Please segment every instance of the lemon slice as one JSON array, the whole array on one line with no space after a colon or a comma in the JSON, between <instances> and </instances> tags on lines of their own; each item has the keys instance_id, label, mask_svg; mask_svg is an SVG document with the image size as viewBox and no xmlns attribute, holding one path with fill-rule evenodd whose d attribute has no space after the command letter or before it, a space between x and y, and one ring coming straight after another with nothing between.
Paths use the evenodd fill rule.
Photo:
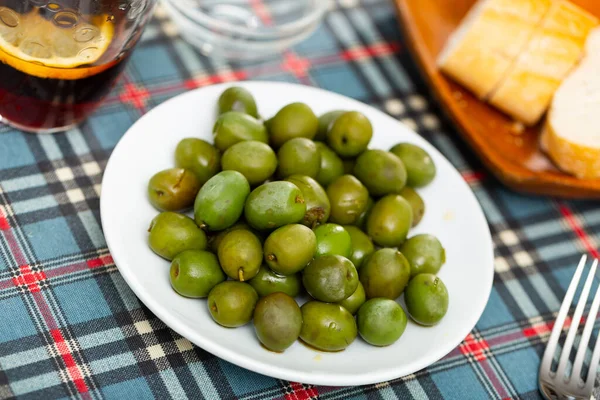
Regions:
<instances>
[{"instance_id":1,"label":"lemon slice","mask_svg":"<svg viewBox=\"0 0 600 400\"><path fill-rule=\"evenodd\" d=\"M54 12L51 19L44 19L39 13L39 9L34 8L31 12L21 15L6 7L0 7L0 62L5 63L26 74L44 78L65 79L70 80L79 79L96 74L110 67L112 64L79 68L84 65L91 65L101 58L109 46L113 37L114 29L113 24L107 15L94 16L88 23L75 13L67 10Z\"/></svg>"}]
</instances>

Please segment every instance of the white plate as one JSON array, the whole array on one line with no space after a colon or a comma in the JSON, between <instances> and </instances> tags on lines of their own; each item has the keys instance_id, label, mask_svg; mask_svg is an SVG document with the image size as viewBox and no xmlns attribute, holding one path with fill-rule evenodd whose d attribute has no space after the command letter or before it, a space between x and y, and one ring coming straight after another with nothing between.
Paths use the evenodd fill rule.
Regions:
<instances>
[{"instance_id":1,"label":"white plate","mask_svg":"<svg viewBox=\"0 0 600 400\"><path fill-rule=\"evenodd\" d=\"M420 145L430 153L437 166L437 176L432 184L420 191L425 201L427 210L421 223L411 234L426 232L435 234L446 248L447 260L439 274L447 286L450 299L447 315L436 327L426 328L409 322L404 335L392 346L379 348L368 345L359 338L345 351L337 353L325 353L314 351L297 342L282 354L271 353L262 348L255 337L252 324L236 329L222 328L212 321L204 300L185 299L171 289L168 276L169 263L155 255L147 246L147 227L157 212L146 199L146 186L150 177L156 172L173 166L173 152L180 138L195 136L211 141L212 126L215 119L217 98L227 85L216 85L191 91L168 101L148 113L133 125L114 149L104 174L101 199L101 219L109 249L119 270L133 291L148 308L171 328L197 345L221 358L258 373L298 382L336 386L369 384L389 380L413 373L435 362L455 348L472 329L483 311L490 293L493 279L493 248L488 226L479 205L470 189L452 165L432 146L404 125L378 110L352 99L316 88L285 83L263 82L238 82L253 93L262 115L271 116L284 104L298 101L307 103L318 114L334 109L359 110L370 119L375 130L371 148L388 149L397 142L406 141Z\"/></svg>"}]
</instances>

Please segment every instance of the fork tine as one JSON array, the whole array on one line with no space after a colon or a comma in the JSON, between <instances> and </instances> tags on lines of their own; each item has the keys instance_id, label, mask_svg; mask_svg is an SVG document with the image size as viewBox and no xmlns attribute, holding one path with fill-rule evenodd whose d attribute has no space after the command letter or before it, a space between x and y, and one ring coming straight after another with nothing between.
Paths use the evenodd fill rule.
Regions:
<instances>
[{"instance_id":1,"label":"fork tine","mask_svg":"<svg viewBox=\"0 0 600 400\"><path fill-rule=\"evenodd\" d=\"M594 388L595 383L596 375L598 364L600 360L600 332L597 337L592 356L589 366L587 377L585 381L585 385L590 389Z\"/></svg>"},{"instance_id":2,"label":"fork tine","mask_svg":"<svg viewBox=\"0 0 600 400\"><path fill-rule=\"evenodd\" d=\"M575 360L573 364L573 368L572 377L579 379L582 368L584 364L584 360L593 328L594 327L600 305L600 285L596 291L588 316L581 338ZM592 267L593 270L598 265L598 260L596 259Z\"/></svg>"},{"instance_id":3,"label":"fork tine","mask_svg":"<svg viewBox=\"0 0 600 400\"><path fill-rule=\"evenodd\" d=\"M549 372L551 363L565 319L571 304L582 273L583 268L587 259L587 255L583 255L575 272L566 293L560 308L552 331L545 350L540 369L546 368Z\"/></svg>"},{"instance_id":4,"label":"fork tine","mask_svg":"<svg viewBox=\"0 0 600 400\"><path fill-rule=\"evenodd\" d=\"M594 277L597 265L597 262L594 262L589 272L583 288L572 319L564 345L557 370L557 376L560 380L563 378L568 363L569 357L580 322L589 294Z\"/></svg>"}]
</instances>

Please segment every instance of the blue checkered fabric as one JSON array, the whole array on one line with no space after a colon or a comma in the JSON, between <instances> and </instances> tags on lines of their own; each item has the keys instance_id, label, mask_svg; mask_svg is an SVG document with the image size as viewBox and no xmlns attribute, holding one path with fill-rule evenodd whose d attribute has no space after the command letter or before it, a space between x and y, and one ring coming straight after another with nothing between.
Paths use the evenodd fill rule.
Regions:
<instances>
[{"instance_id":1,"label":"blue checkered fabric","mask_svg":"<svg viewBox=\"0 0 600 400\"><path fill-rule=\"evenodd\" d=\"M136 399L152 398L261 399L469 399L540 398L536 386L539 361L562 298L581 253L597 254L600 229L600 209L594 201L571 201L524 195L510 191L489 175L460 138L431 97L415 63L407 51L392 4L385 0L340 0L315 33L305 41L273 59L248 63L225 63L206 58L180 38L175 27L159 7L124 74L101 108L78 128L55 135L30 135L0 125L0 398L41 399L75 398ZM477 326L454 351L432 366L413 375L376 385L340 388L305 385L262 376L219 359L171 331L141 304L121 277L110 256L100 227L99 198L103 171L112 149L129 127L146 112L171 97L200 86L242 79L284 81L313 85L349 96L379 108L407 124L438 148L462 174L478 198L487 216L495 245L495 280L489 303Z\"/></svg>"}]
</instances>

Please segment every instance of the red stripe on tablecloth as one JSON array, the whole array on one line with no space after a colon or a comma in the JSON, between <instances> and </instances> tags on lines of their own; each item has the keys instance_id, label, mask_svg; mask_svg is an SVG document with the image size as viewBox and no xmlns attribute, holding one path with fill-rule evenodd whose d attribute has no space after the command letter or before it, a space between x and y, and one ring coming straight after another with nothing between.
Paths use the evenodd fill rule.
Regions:
<instances>
[{"instance_id":1,"label":"red stripe on tablecloth","mask_svg":"<svg viewBox=\"0 0 600 400\"><path fill-rule=\"evenodd\" d=\"M43 271L33 272L31 268L27 263L24 255L14 235L12 230L4 230L4 235L5 239L8 243L12 254L19 266L19 275L13 279L13 283L18 285L27 284L36 305L57 346L65 364L67 373L74 383L77 389L82 395L86 399L90 398L87 385L82 377L81 371L69 351L65 355L59 346L59 342L66 346L64 338L51 311L37 282L47 278Z\"/></svg>"},{"instance_id":2,"label":"red stripe on tablecloth","mask_svg":"<svg viewBox=\"0 0 600 400\"><path fill-rule=\"evenodd\" d=\"M283 62L281 63L282 69L291 73L297 78L300 79L307 77L308 71L312 65L310 61L306 58L300 57L293 52L287 51L284 55Z\"/></svg>"},{"instance_id":3,"label":"red stripe on tablecloth","mask_svg":"<svg viewBox=\"0 0 600 400\"><path fill-rule=\"evenodd\" d=\"M46 280L46 274L42 271L37 272L33 271L29 265L23 265L19 267L19 274L12 279L15 286L27 286L30 292L39 292L40 290L39 282Z\"/></svg>"},{"instance_id":4,"label":"red stripe on tablecloth","mask_svg":"<svg viewBox=\"0 0 600 400\"><path fill-rule=\"evenodd\" d=\"M519 340L523 338L524 332L520 331L515 331L517 332L513 332L498 336L487 339L486 340L490 348L507 343ZM530 328L525 328L528 329Z\"/></svg>"},{"instance_id":5,"label":"red stripe on tablecloth","mask_svg":"<svg viewBox=\"0 0 600 400\"><path fill-rule=\"evenodd\" d=\"M79 272L106 266L114 265L114 259L109 255L85 261L83 261L59 267L46 271L33 273L34 277L38 277L37 282L43 280L47 280ZM19 286L27 282L22 282L23 266L21 267L21 274L16 277L0 280L0 291L15 286Z\"/></svg>"},{"instance_id":6,"label":"red stripe on tablecloth","mask_svg":"<svg viewBox=\"0 0 600 400\"><path fill-rule=\"evenodd\" d=\"M0 208L0 230L6 230L10 229L10 226L6 217L2 210L1 206Z\"/></svg>"},{"instance_id":7,"label":"red stripe on tablecloth","mask_svg":"<svg viewBox=\"0 0 600 400\"><path fill-rule=\"evenodd\" d=\"M488 357L485 353L486 350L489 350L489 346L487 342L483 338L477 339L470 333L459 346L461 353L467 356L473 357L476 361L480 361L484 360Z\"/></svg>"},{"instance_id":8,"label":"red stripe on tablecloth","mask_svg":"<svg viewBox=\"0 0 600 400\"><path fill-rule=\"evenodd\" d=\"M0 281L0 291L3 290L13 287L14 287L14 283L11 277L2 281Z\"/></svg>"},{"instance_id":9,"label":"red stripe on tablecloth","mask_svg":"<svg viewBox=\"0 0 600 400\"><path fill-rule=\"evenodd\" d=\"M14 235L12 230L3 230L5 239L9 246L11 253L15 259L17 265L26 265L27 263L23 254Z\"/></svg>"},{"instance_id":10,"label":"red stripe on tablecloth","mask_svg":"<svg viewBox=\"0 0 600 400\"><path fill-rule=\"evenodd\" d=\"M318 392L316 388L312 387L308 388L304 388L302 384L294 382L290 382L290 385L293 391L293 392L285 395L285 400L307 400L317 398Z\"/></svg>"},{"instance_id":11,"label":"red stripe on tablecloth","mask_svg":"<svg viewBox=\"0 0 600 400\"><path fill-rule=\"evenodd\" d=\"M348 49L341 52L341 58L348 61L362 60L363 59L394 54L400 50L400 44L397 42L381 42L366 46L359 46Z\"/></svg>"},{"instance_id":12,"label":"red stripe on tablecloth","mask_svg":"<svg viewBox=\"0 0 600 400\"><path fill-rule=\"evenodd\" d=\"M200 87L218 83L234 81L248 79L248 74L243 70L239 70L237 71L233 71L211 75L205 77L195 78L190 79L184 82L183 87L187 89L194 89Z\"/></svg>"},{"instance_id":13,"label":"red stripe on tablecloth","mask_svg":"<svg viewBox=\"0 0 600 400\"><path fill-rule=\"evenodd\" d=\"M193 78L182 82L178 82L165 86L155 88L145 89L151 96L160 95L179 90L189 90L208 85L231 81L244 80L250 77L256 77L262 75L275 74L285 70L284 62L279 64L261 65L254 67L250 67L245 70L240 70L223 72L198 78ZM362 47L356 47L349 51L318 57L307 59L312 66L319 66L331 64L346 60L352 60L355 54L362 55L367 55L371 57L383 56L392 54L388 51L397 52L401 49L399 42L389 42L387 43L378 43L373 45ZM108 105L115 104L121 101L120 96L106 98L103 104Z\"/></svg>"},{"instance_id":14,"label":"red stripe on tablecloth","mask_svg":"<svg viewBox=\"0 0 600 400\"><path fill-rule=\"evenodd\" d=\"M32 296L49 330L50 331L54 330L59 328L50 309L41 291L39 292L33 292Z\"/></svg>"},{"instance_id":15,"label":"red stripe on tablecloth","mask_svg":"<svg viewBox=\"0 0 600 400\"><path fill-rule=\"evenodd\" d=\"M90 268L95 268L103 266L110 265L114 263L112 256L108 255L107 256L103 256L95 259L88 260L86 265Z\"/></svg>"},{"instance_id":16,"label":"red stripe on tablecloth","mask_svg":"<svg viewBox=\"0 0 600 400\"><path fill-rule=\"evenodd\" d=\"M505 388L495 371L486 359L479 362L486 375L496 391L497 391L497 394L504 398L508 397L508 393L506 392Z\"/></svg>"},{"instance_id":17,"label":"red stripe on tablecloth","mask_svg":"<svg viewBox=\"0 0 600 400\"><path fill-rule=\"evenodd\" d=\"M525 328L522 332L525 337L531 337L541 335L546 333L551 332L552 329L554 325L554 322L550 322L538 326L534 326Z\"/></svg>"},{"instance_id":18,"label":"red stripe on tablecloth","mask_svg":"<svg viewBox=\"0 0 600 400\"><path fill-rule=\"evenodd\" d=\"M88 387L84 379L80 368L74 359L68 346L65 341L64 337L59 329L52 329L50 332L55 343L57 349L65 364L67 373L75 385L79 393L85 393L89 391Z\"/></svg>"},{"instance_id":19,"label":"red stripe on tablecloth","mask_svg":"<svg viewBox=\"0 0 600 400\"><path fill-rule=\"evenodd\" d=\"M555 322L553 319L552 321L537 323L530 326L522 330L524 336L527 337L540 336L545 334L549 334L552 330L554 326ZM567 316L563 325L562 330L568 329L572 323L572 316ZM582 316L579 323L580 325L584 323L587 317Z\"/></svg>"},{"instance_id":20,"label":"red stripe on tablecloth","mask_svg":"<svg viewBox=\"0 0 600 400\"><path fill-rule=\"evenodd\" d=\"M123 91L122 91L119 96L120 101L131 104L145 114L146 110L146 104L147 100L151 97L150 92L144 88L141 88L134 84L129 82L125 82Z\"/></svg>"},{"instance_id":21,"label":"red stripe on tablecloth","mask_svg":"<svg viewBox=\"0 0 600 400\"><path fill-rule=\"evenodd\" d=\"M87 262L83 261L77 263L63 266L52 269L47 271L46 275L48 279L54 278L78 272L89 269L90 267Z\"/></svg>"},{"instance_id":22,"label":"red stripe on tablecloth","mask_svg":"<svg viewBox=\"0 0 600 400\"><path fill-rule=\"evenodd\" d=\"M580 241L586 250L595 258L600 258L600 254L597 250L593 245L588 235L572 212L568 206L563 203L559 203L558 206L559 210L568 224L578 237Z\"/></svg>"}]
</instances>

